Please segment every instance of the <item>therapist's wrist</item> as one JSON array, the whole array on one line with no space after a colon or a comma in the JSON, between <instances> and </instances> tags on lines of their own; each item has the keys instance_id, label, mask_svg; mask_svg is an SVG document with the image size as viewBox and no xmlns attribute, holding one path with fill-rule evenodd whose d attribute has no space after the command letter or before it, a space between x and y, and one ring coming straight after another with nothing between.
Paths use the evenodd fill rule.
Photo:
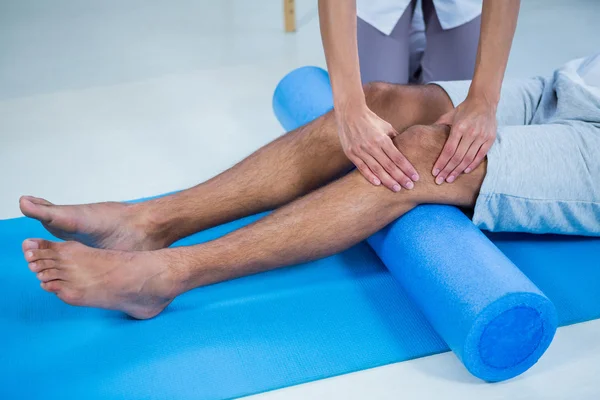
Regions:
<instances>
[{"instance_id":1,"label":"therapist's wrist","mask_svg":"<svg viewBox=\"0 0 600 400\"><path fill-rule=\"evenodd\" d=\"M365 97L363 92L359 92L361 93L347 94L340 96L334 100L334 108L336 112L336 116L344 118L348 116L360 114L368 110Z\"/></svg>"},{"instance_id":2,"label":"therapist's wrist","mask_svg":"<svg viewBox=\"0 0 600 400\"><path fill-rule=\"evenodd\" d=\"M466 100L468 101L477 103L486 106L486 107L496 109L499 102L500 97L500 93L495 91L485 90L470 90L467 96Z\"/></svg>"},{"instance_id":3,"label":"therapist's wrist","mask_svg":"<svg viewBox=\"0 0 600 400\"><path fill-rule=\"evenodd\" d=\"M468 99L473 100L487 104L495 108L498 104L500 99L500 95L501 83L493 84L487 83L483 84L474 79L471 84L467 97Z\"/></svg>"}]
</instances>

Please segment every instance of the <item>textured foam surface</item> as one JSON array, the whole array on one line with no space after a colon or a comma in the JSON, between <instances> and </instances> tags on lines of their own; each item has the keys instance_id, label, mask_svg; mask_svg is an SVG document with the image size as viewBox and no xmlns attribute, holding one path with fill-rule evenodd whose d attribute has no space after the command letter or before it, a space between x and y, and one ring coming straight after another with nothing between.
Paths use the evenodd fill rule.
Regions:
<instances>
[{"instance_id":1,"label":"textured foam surface","mask_svg":"<svg viewBox=\"0 0 600 400\"><path fill-rule=\"evenodd\" d=\"M383 262L406 291L431 324L473 375L488 381L498 381L513 377L525 371L535 363L551 343L557 324L556 310L553 305L531 281L490 241L471 222L463 213L454 207L437 205L419 206L367 240Z\"/></svg>"},{"instance_id":2,"label":"textured foam surface","mask_svg":"<svg viewBox=\"0 0 600 400\"><path fill-rule=\"evenodd\" d=\"M117 312L69 306L40 289L37 279L27 268L20 251L21 241L28 237L52 238L37 222L22 218L0 221L0 265L5 283L0 304L0 377L0 399L224 399L259 392L446 351L448 347L369 247L364 243L326 259L223 283L192 291L176 299L166 311L157 318L147 321L134 321ZM600 317L600 240L594 238L522 235L490 235L494 242L556 305L561 326ZM212 239L256 219L251 217L192 236L179 244L190 244Z\"/></svg>"},{"instance_id":3,"label":"textured foam surface","mask_svg":"<svg viewBox=\"0 0 600 400\"><path fill-rule=\"evenodd\" d=\"M328 73L320 67L306 66L294 70L285 76L280 82L276 88L273 97L273 109L277 118L286 131L290 131L315 119L327 112L333 108L333 99L331 90L322 90L330 87Z\"/></svg>"}]
</instances>

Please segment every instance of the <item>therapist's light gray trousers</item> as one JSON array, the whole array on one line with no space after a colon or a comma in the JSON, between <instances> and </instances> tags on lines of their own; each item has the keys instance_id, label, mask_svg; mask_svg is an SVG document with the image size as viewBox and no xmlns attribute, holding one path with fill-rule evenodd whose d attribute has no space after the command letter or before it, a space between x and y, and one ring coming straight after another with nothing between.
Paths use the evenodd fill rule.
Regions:
<instances>
[{"instance_id":1,"label":"therapist's light gray trousers","mask_svg":"<svg viewBox=\"0 0 600 400\"><path fill-rule=\"evenodd\" d=\"M473 75L480 30L480 17L453 29L443 30L438 19L432 0L422 0L423 17L425 24L425 32L426 44L416 76L411 76L410 66L411 48L410 44L411 24L417 1L413 0L406 10L389 36L384 34L366 22L359 18L357 22L359 57L362 82L380 81L398 84L405 84L410 82L425 83L436 80L446 81L472 79Z\"/></svg>"}]
</instances>

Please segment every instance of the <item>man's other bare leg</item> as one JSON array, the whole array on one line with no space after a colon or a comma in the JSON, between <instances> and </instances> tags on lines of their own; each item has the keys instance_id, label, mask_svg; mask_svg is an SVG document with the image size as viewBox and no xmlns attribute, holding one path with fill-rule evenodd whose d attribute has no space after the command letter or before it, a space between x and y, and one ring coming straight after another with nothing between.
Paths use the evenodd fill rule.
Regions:
<instances>
[{"instance_id":1,"label":"man's other bare leg","mask_svg":"<svg viewBox=\"0 0 600 400\"><path fill-rule=\"evenodd\" d=\"M437 186L429 172L447 137L448 127L413 127L395 139L397 145L413 163L424 178L414 189L394 193L383 187L372 186L356 171L277 210L262 220L214 241L196 246L137 252L124 252L94 249L75 242L56 243L40 240L29 240L24 243L24 251L31 270L36 273L44 289L53 292L70 304L90 306L121 310L137 318L150 318L161 312L175 296L196 287L330 255L345 249L369 236L418 204L425 203L442 203L469 207L473 206L485 174L486 162L469 175L462 175L452 184Z\"/></svg>"},{"instance_id":2,"label":"man's other bare leg","mask_svg":"<svg viewBox=\"0 0 600 400\"><path fill-rule=\"evenodd\" d=\"M24 214L42 221L50 232L63 239L78 241L93 247L120 250L151 250L165 247L181 238L210 227L263 211L274 209L318 188L350 170L352 165L342 151L337 134L333 112L287 134L260 149L230 169L209 180L190 189L158 199L134 205L118 203L104 203L76 206L56 206L46 200L29 196L21 198L20 205ZM372 110L391 123L399 132L415 124L430 124L451 108L451 102L443 90L437 86L399 86L375 83L367 86L365 90L367 101Z\"/></svg>"}]
</instances>

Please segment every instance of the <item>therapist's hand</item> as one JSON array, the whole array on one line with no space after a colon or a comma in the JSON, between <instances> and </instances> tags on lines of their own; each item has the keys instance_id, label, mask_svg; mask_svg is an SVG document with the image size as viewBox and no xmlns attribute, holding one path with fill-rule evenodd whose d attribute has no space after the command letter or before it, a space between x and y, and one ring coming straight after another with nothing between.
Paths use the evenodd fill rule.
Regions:
<instances>
[{"instance_id":1,"label":"therapist's hand","mask_svg":"<svg viewBox=\"0 0 600 400\"><path fill-rule=\"evenodd\" d=\"M397 192L403 187L411 190L419 177L416 170L406 158L395 146L392 140L398 134L388 122L380 118L365 105L361 104L355 107L343 107L336 110L336 117L338 129L338 133L344 152L366 179L374 185L382 184L392 191Z\"/></svg>"},{"instance_id":2,"label":"therapist's hand","mask_svg":"<svg viewBox=\"0 0 600 400\"><path fill-rule=\"evenodd\" d=\"M451 129L450 134L440 155L433 168L432 173L436 178L435 182L439 185L445 181L451 183L463 172L468 173L475 169L482 161L495 140L497 127L496 116L497 103L488 101L484 98L471 96L453 110L440 117L436 123L450 125Z\"/></svg>"}]
</instances>

